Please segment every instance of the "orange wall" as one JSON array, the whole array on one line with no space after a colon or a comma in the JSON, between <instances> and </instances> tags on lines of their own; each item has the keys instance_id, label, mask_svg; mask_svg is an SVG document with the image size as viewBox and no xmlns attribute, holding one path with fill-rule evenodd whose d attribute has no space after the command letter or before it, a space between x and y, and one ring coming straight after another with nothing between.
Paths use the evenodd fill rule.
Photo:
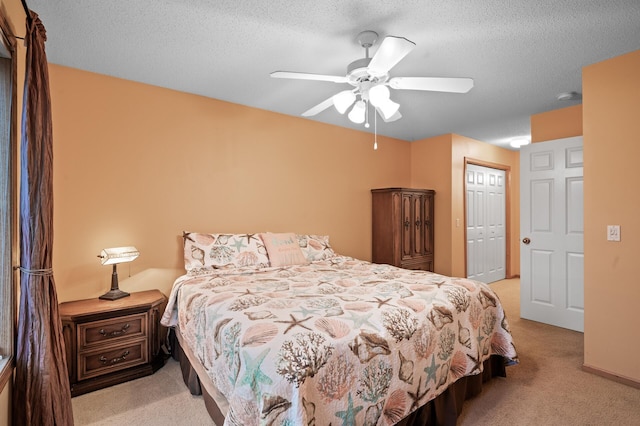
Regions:
<instances>
[{"instance_id":1,"label":"orange wall","mask_svg":"<svg viewBox=\"0 0 640 426\"><path fill-rule=\"evenodd\" d=\"M379 136L377 152L372 149L374 135L298 118L50 64L54 141L54 270L60 301L95 297L107 291L110 285L111 269L102 266L96 257L102 248L125 245L135 245L142 254L134 262L118 267L122 288L131 291L156 287L168 292L175 277L182 272L182 231L243 233L266 231L329 234L336 252L364 259L371 259L371 188L390 186L409 186L410 143ZM134 279L124 278L142 272Z\"/></svg>"},{"instance_id":2,"label":"orange wall","mask_svg":"<svg viewBox=\"0 0 640 426\"><path fill-rule=\"evenodd\" d=\"M510 168L509 226L507 243L510 251L509 264L509 276L519 276L520 265L519 258L519 152L502 148L459 135L450 134L411 143L412 185L416 187L434 189L436 193L435 203L435 271L442 274L454 276L466 276L465 239L465 218L464 181L465 159L471 159L502 166Z\"/></svg>"},{"instance_id":3,"label":"orange wall","mask_svg":"<svg viewBox=\"0 0 640 426\"><path fill-rule=\"evenodd\" d=\"M451 201L452 196L451 175L451 134L416 141L411 143L411 165L412 187L417 188L433 189L435 191L434 206L434 271L448 276L452 270L451 243L451 228L452 224Z\"/></svg>"},{"instance_id":4,"label":"orange wall","mask_svg":"<svg viewBox=\"0 0 640 426\"><path fill-rule=\"evenodd\" d=\"M640 383L640 332L638 314L640 291L637 276L638 247L640 199L640 191L629 187L633 171L637 169L640 156L640 50L583 68L584 132L584 151L585 299L585 366ZM606 242L606 225L621 225L621 242Z\"/></svg>"},{"instance_id":5,"label":"orange wall","mask_svg":"<svg viewBox=\"0 0 640 426\"><path fill-rule=\"evenodd\" d=\"M583 133L583 112L582 105L574 105L576 106L567 107L537 114L531 116L530 120L531 126L531 139L532 143L552 140L576 136L581 136Z\"/></svg>"}]
</instances>

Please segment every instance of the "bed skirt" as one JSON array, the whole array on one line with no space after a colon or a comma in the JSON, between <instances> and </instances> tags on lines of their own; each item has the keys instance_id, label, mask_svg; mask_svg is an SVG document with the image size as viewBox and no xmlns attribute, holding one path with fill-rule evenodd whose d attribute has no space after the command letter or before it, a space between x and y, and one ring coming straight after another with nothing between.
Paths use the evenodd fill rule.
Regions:
<instances>
[{"instance_id":1,"label":"bed skirt","mask_svg":"<svg viewBox=\"0 0 640 426\"><path fill-rule=\"evenodd\" d=\"M502 356L493 355L483 363L483 372L477 375L462 377L437 397L424 405L399 422L396 426L455 426L462 409L464 401L480 394L484 383L495 377L506 377L505 361ZM217 426L222 426L224 422L224 416L214 398L201 383L197 373L181 346L175 331L171 328L168 335L172 356L180 365L184 382L192 395L202 395L208 413Z\"/></svg>"}]
</instances>

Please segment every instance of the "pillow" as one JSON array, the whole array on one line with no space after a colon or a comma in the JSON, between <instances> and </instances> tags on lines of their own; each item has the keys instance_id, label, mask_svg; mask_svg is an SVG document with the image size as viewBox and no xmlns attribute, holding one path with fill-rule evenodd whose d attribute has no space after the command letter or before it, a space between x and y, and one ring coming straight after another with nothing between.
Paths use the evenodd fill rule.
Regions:
<instances>
[{"instance_id":1,"label":"pillow","mask_svg":"<svg viewBox=\"0 0 640 426\"><path fill-rule=\"evenodd\" d=\"M307 235L297 235L299 245L303 253L308 261L325 260L336 256L336 254L329 244L329 236Z\"/></svg>"},{"instance_id":2,"label":"pillow","mask_svg":"<svg viewBox=\"0 0 640 426\"><path fill-rule=\"evenodd\" d=\"M307 264L308 262L299 245L295 233L268 233L260 234L266 248L269 258L271 266L287 266L292 265Z\"/></svg>"},{"instance_id":3,"label":"pillow","mask_svg":"<svg viewBox=\"0 0 640 426\"><path fill-rule=\"evenodd\" d=\"M186 272L192 275L206 273L220 269L241 268L250 268L257 269L269 266L269 260L265 246L258 234L216 234L190 233L184 232L184 259Z\"/></svg>"}]
</instances>

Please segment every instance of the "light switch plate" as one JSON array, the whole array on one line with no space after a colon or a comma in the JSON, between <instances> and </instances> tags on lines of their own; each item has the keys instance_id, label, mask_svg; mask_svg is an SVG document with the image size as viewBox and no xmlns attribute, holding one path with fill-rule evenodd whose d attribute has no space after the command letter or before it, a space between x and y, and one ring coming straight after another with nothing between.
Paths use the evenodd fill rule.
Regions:
<instances>
[{"instance_id":1,"label":"light switch plate","mask_svg":"<svg viewBox=\"0 0 640 426\"><path fill-rule=\"evenodd\" d=\"M619 242L620 240L620 226L618 225L608 225L607 228L607 240L610 241L615 241Z\"/></svg>"}]
</instances>

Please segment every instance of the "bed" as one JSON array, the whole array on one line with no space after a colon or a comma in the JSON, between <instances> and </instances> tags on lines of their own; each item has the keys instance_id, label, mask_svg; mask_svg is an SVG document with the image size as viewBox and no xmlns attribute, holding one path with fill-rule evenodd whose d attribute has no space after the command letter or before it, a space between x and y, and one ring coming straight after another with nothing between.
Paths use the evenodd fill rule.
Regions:
<instances>
[{"instance_id":1,"label":"bed","mask_svg":"<svg viewBox=\"0 0 640 426\"><path fill-rule=\"evenodd\" d=\"M479 392L484 381L495 375L505 376L505 367L519 362L504 311L496 294L485 283L367 262L334 253L327 236L299 235L291 233L233 234L184 233L186 274L175 280L161 324L171 328L173 355L183 362L183 375L193 394L202 391L210 414L216 425L370 425L455 424L464 399Z\"/></svg>"}]
</instances>

